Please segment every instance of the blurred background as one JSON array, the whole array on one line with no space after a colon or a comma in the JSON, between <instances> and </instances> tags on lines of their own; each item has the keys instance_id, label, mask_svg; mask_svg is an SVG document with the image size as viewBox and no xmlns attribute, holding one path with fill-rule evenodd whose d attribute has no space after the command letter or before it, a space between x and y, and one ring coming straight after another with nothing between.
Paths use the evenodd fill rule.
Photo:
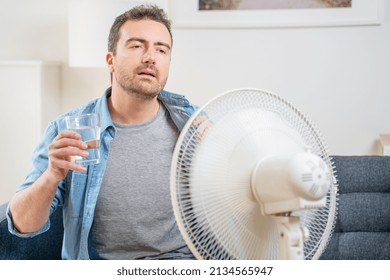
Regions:
<instances>
[{"instance_id":1,"label":"blurred background","mask_svg":"<svg viewBox=\"0 0 390 280\"><path fill-rule=\"evenodd\" d=\"M170 76L165 90L182 93L195 103L201 105L220 93L236 88L251 87L267 90L283 97L300 109L317 125L329 147L330 155L379 155L379 134L390 134L390 1L377 1L384 4L379 11L381 23L372 25L331 26L265 27L243 28L185 27L175 26L173 30L174 42ZM2 128L0 140L0 203L8 201L28 171L33 150L49 122L60 114L85 102L101 96L110 83L104 55L109 28L114 16L124 9L144 1L118 0L16 0L10 1L0 0L0 120ZM171 12L176 1L160 0L154 2ZM85 32L94 39L82 43ZM95 55L91 58L86 56L85 51Z\"/></svg>"}]
</instances>

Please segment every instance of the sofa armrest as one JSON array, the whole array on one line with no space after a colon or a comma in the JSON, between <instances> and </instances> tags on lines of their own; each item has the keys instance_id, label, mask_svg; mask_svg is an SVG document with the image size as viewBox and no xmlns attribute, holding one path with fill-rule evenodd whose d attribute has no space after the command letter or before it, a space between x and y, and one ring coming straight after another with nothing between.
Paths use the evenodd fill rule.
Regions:
<instances>
[{"instance_id":1,"label":"sofa armrest","mask_svg":"<svg viewBox=\"0 0 390 280\"><path fill-rule=\"evenodd\" d=\"M12 235L8 230L8 223L6 217L6 212L7 204L0 205L0 260L22 260L33 259L42 260L61 259L61 253L63 234L62 208L58 208L50 217L51 225L50 229L46 232L31 238L22 238Z\"/></svg>"}]
</instances>

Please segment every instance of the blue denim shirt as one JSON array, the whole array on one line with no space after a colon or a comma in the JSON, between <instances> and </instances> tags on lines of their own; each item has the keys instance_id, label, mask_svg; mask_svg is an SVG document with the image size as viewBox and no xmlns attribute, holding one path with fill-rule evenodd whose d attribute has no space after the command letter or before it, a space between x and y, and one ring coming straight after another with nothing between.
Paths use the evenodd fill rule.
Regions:
<instances>
[{"instance_id":1,"label":"blue denim shirt","mask_svg":"<svg viewBox=\"0 0 390 280\"><path fill-rule=\"evenodd\" d=\"M101 160L99 164L88 166L87 172L83 172L69 171L64 179L59 183L57 191L51 206L50 215L59 205L63 205L64 233L62 255L62 259L89 259L88 248L88 236L92 225L95 207L105 170L108 157L110 142L115 136L116 131L110 116L107 103L107 97L112 94L110 87L101 98L92 101L83 106L64 114L50 124L46 130L43 138L34 151L32 167L23 184L19 187L17 191L25 189L38 179L48 166L48 146L61 131L66 129L65 116L89 113L100 113L101 121L101 143L100 147L101 155ZM189 102L184 96L172 93L163 90L158 97L160 101L164 104L177 127L181 131L188 119L195 112L196 107ZM7 208L7 215L10 232L20 237L32 237L48 230L50 226L50 220L37 232L25 234L18 232L13 225L9 208Z\"/></svg>"}]
</instances>

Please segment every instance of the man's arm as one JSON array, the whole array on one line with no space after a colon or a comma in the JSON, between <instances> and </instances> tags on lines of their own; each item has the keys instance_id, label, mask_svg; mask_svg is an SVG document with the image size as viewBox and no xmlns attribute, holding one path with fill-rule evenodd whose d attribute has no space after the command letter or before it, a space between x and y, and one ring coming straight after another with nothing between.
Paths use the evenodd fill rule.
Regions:
<instances>
[{"instance_id":1,"label":"man's arm","mask_svg":"<svg viewBox=\"0 0 390 280\"><path fill-rule=\"evenodd\" d=\"M13 225L21 233L30 233L39 230L47 221L49 217L51 204L54 198L59 182L64 179L69 169L70 170L85 172L85 167L74 164L73 156L78 156L87 157L86 147L88 146L80 140L80 135L71 131L63 131L55 138L48 148L48 159L49 157L48 167L36 181L29 187L16 193L10 202L10 209Z\"/></svg>"}]
</instances>

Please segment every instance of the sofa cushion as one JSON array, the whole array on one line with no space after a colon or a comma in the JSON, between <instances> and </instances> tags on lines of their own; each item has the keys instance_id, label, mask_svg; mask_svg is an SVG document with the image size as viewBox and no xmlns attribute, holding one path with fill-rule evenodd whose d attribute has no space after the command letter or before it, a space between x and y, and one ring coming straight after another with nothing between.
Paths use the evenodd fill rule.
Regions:
<instances>
[{"instance_id":1,"label":"sofa cushion","mask_svg":"<svg viewBox=\"0 0 390 280\"><path fill-rule=\"evenodd\" d=\"M390 259L390 246L389 241L390 237L390 233L386 232L334 232L329 244L322 256L321 259L336 260L383 260Z\"/></svg>"},{"instance_id":2,"label":"sofa cushion","mask_svg":"<svg viewBox=\"0 0 390 280\"><path fill-rule=\"evenodd\" d=\"M331 239L321 258L322 259L390 259L390 157L376 156L333 156L338 182L339 195L337 220L335 229Z\"/></svg>"}]
</instances>

